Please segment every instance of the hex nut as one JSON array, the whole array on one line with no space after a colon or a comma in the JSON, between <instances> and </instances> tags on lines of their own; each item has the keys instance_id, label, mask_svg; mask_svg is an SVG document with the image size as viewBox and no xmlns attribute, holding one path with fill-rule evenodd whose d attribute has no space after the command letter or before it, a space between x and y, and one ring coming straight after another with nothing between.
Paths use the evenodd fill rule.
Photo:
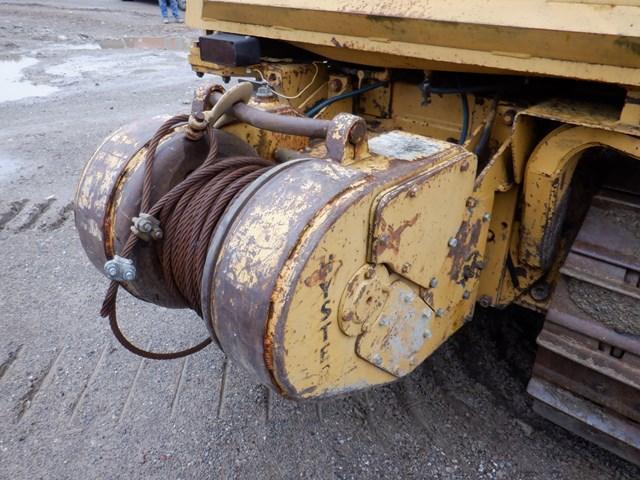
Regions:
<instances>
[{"instance_id":1,"label":"hex nut","mask_svg":"<svg viewBox=\"0 0 640 480\"><path fill-rule=\"evenodd\" d=\"M458 242L456 238L455 237L451 237L448 242L448 246L452 248L455 248L458 244Z\"/></svg>"}]
</instances>

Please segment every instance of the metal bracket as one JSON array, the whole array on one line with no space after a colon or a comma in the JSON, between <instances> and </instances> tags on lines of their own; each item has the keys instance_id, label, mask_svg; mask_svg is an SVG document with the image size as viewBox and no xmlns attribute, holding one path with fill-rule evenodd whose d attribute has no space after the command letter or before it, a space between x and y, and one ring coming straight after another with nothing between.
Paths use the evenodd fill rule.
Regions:
<instances>
[{"instance_id":1,"label":"metal bracket","mask_svg":"<svg viewBox=\"0 0 640 480\"><path fill-rule=\"evenodd\" d=\"M136 279L136 269L132 260L116 255L104 264L104 273L110 280L120 282L129 282Z\"/></svg>"},{"instance_id":2,"label":"metal bracket","mask_svg":"<svg viewBox=\"0 0 640 480\"><path fill-rule=\"evenodd\" d=\"M163 238L163 232L160 226L159 220L149 214L141 212L138 217L133 217L132 221L131 232L139 238L145 241L160 240Z\"/></svg>"},{"instance_id":3,"label":"metal bracket","mask_svg":"<svg viewBox=\"0 0 640 480\"><path fill-rule=\"evenodd\" d=\"M332 120L327 132L326 139L326 145L328 156L333 160L346 165L353 163L364 157L368 154L367 133L366 122L361 117L345 113L340 113Z\"/></svg>"}]
</instances>

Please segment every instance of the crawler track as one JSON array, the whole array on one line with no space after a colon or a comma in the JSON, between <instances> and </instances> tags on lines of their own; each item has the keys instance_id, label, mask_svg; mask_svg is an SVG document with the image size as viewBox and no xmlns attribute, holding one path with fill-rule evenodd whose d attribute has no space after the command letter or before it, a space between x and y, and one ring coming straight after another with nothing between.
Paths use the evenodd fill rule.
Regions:
<instances>
[{"instance_id":1,"label":"crawler track","mask_svg":"<svg viewBox=\"0 0 640 480\"><path fill-rule=\"evenodd\" d=\"M596 195L582 227L561 270L562 276L555 290L543 329L538 338L539 349L528 390L534 398L534 410L548 419L636 464L640 464L640 193L610 185Z\"/></svg>"}]
</instances>

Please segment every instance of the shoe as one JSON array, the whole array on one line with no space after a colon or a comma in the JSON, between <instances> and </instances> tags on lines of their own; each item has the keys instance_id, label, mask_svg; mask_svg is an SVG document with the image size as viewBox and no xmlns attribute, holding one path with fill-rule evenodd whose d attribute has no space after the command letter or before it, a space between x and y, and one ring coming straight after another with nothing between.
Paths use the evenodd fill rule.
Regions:
<instances>
[{"instance_id":1,"label":"shoe","mask_svg":"<svg viewBox=\"0 0 640 480\"><path fill-rule=\"evenodd\" d=\"M164 24L168 24L169 22L170 21L166 18L163 18L163 22Z\"/></svg>"},{"instance_id":2,"label":"shoe","mask_svg":"<svg viewBox=\"0 0 640 480\"><path fill-rule=\"evenodd\" d=\"M184 20L182 18L178 17L174 19L175 23L184 23Z\"/></svg>"}]
</instances>

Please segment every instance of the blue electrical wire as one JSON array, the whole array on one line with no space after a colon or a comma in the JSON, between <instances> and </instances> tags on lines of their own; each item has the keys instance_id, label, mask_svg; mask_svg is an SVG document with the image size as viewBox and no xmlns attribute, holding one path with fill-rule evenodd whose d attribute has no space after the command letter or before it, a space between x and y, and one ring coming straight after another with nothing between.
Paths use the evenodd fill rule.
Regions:
<instances>
[{"instance_id":1,"label":"blue electrical wire","mask_svg":"<svg viewBox=\"0 0 640 480\"><path fill-rule=\"evenodd\" d=\"M364 87L331 97L328 98L318 103L314 106L305 112L305 116L309 117L313 117L317 114L324 108L329 105L340 100L361 94L380 87L385 85L389 82L378 82L376 83L370 84Z\"/></svg>"}]
</instances>

